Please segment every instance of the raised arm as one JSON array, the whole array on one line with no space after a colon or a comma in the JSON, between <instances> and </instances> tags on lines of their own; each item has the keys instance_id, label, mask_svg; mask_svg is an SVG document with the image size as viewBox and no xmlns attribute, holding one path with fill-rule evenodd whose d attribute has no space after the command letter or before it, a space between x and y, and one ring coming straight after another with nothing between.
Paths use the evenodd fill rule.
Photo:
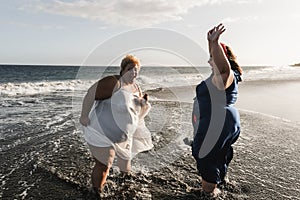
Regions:
<instances>
[{"instance_id":1,"label":"raised arm","mask_svg":"<svg viewBox=\"0 0 300 200\"><path fill-rule=\"evenodd\" d=\"M215 27L208 32L207 36L211 58L213 62L212 63L213 72L214 72L212 81L215 86L220 90L224 90L230 86L234 79L233 73L231 70L230 64L223 50L219 41L219 38L221 34L225 31L225 27L221 24L220 24L216 27Z\"/></svg>"}]
</instances>

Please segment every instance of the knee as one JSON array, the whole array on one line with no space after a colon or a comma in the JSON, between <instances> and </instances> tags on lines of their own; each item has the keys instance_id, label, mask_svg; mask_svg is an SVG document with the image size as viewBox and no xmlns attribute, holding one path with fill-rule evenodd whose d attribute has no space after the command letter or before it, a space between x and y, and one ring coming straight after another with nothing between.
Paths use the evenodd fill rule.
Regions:
<instances>
[{"instance_id":1,"label":"knee","mask_svg":"<svg viewBox=\"0 0 300 200\"><path fill-rule=\"evenodd\" d=\"M118 161L118 166L122 172L129 173L130 173L131 169L131 161L129 160L124 160L119 158Z\"/></svg>"},{"instance_id":2,"label":"knee","mask_svg":"<svg viewBox=\"0 0 300 200\"><path fill-rule=\"evenodd\" d=\"M102 163L95 159L96 163L95 164L95 168L99 170L100 171L105 172L109 171L110 167L110 165L106 165Z\"/></svg>"}]
</instances>

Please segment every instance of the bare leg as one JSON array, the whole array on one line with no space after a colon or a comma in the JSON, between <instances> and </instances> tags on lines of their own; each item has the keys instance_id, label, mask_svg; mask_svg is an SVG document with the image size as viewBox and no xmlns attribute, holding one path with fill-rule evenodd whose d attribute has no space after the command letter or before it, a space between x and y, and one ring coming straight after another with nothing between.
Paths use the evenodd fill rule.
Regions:
<instances>
[{"instance_id":1,"label":"bare leg","mask_svg":"<svg viewBox=\"0 0 300 200\"><path fill-rule=\"evenodd\" d=\"M103 190L104 185L106 182L107 177L109 173L110 167L107 166L101 163L97 160L95 158L95 162L96 162L92 172L92 184L94 188L96 188L101 191Z\"/></svg>"},{"instance_id":2,"label":"bare leg","mask_svg":"<svg viewBox=\"0 0 300 200\"><path fill-rule=\"evenodd\" d=\"M111 147L95 147L90 145L90 148L94 157L95 157L95 164L92 173L92 178L91 176L92 182L92 184L94 188L99 190L102 191L106 182L107 177L109 173L109 171L113 163L115 152L113 148Z\"/></svg>"},{"instance_id":3,"label":"bare leg","mask_svg":"<svg viewBox=\"0 0 300 200\"><path fill-rule=\"evenodd\" d=\"M131 161L129 160L125 160L119 157L117 159L117 164L119 167L121 172L125 173L126 174L130 174L131 170Z\"/></svg>"},{"instance_id":4,"label":"bare leg","mask_svg":"<svg viewBox=\"0 0 300 200\"><path fill-rule=\"evenodd\" d=\"M216 196L220 193L222 192L217 188L217 184L211 183L208 182L202 179L202 188L204 192L209 193L215 196Z\"/></svg>"}]
</instances>

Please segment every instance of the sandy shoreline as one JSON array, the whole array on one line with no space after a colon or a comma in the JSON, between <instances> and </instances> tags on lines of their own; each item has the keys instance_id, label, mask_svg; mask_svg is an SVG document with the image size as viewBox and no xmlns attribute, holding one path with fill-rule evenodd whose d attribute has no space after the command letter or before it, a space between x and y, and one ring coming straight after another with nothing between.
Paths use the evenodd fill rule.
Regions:
<instances>
[{"instance_id":1,"label":"sandy shoreline","mask_svg":"<svg viewBox=\"0 0 300 200\"><path fill-rule=\"evenodd\" d=\"M300 153L300 130L299 123L255 112L250 112L241 108L240 110L242 131L239 139L234 146L235 154L229 169L229 184L221 186L222 193L218 199L299 199L300 187L299 161ZM174 150L171 142L184 136L192 134L190 121L191 103L183 103L168 101L153 101L153 114L145 121L153 134L154 149L148 152L143 153L133 160L133 168L137 169L131 178L120 177L117 168L113 168L108 179L108 183L103 195L103 199L211 199L199 191L201 179L197 174L195 162L191 155L190 147L186 145ZM34 138L28 142L11 149L1 152L1 160L7 160L1 164L2 183L1 188L1 199L93 199L88 191L91 170L93 161L81 135L81 131L71 124L60 131L47 134ZM254 84L250 82L240 86L240 101L242 101L242 91L252 93L249 89ZM163 126L156 126L160 121L161 112L174 114L167 115ZM167 90L153 91L157 98L167 95ZM172 148L174 152L160 151L165 145ZM186 90L182 88L175 94L185 95ZM175 118L181 119L181 124L176 122ZM151 170L144 169L143 165L148 166ZM10 166L16 166L12 171ZM23 127L21 131L27 131ZM156 170L151 168L156 166Z\"/></svg>"},{"instance_id":2,"label":"sandy shoreline","mask_svg":"<svg viewBox=\"0 0 300 200\"><path fill-rule=\"evenodd\" d=\"M294 122L300 123L300 94L298 91L300 87L300 80L298 79L288 80L285 79L281 80L274 80L244 81L239 84L239 96L237 102L235 106L239 109L261 113L277 117ZM181 102L185 102L192 103L195 96L195 84L190 86L178 87L172 87L166 88L150 91L150 95L152 95L159 99L168 99Z\"/></svg>"},{"instance_id":3,"label":"sandy shoreline","mask_svg":"<svg viewBox=\"0 0 300 200\"><path fill-rule=\"evenodd\" d=\"M300 80L272 80L267 81L246 81L239 84L239 97L236 106L241 109L272 115L278 117L295 122L300 123L300 95L298 91L300 87Z\"/></svg>"},{"instance_id":4,"label":"sandy shoreline","mask_svg":"<svg viewBox=\"0 0 300 200\"><path fill-rule=\"evenodd\" d=\"M221 187L222 193L218 199L299 199L300 186L299 163L298 159L300 150L299 145L300 144L299 127L292 123L275 118L251 112L241 111L242 131L241 136L235 146L235 155L233 161L230 166L229 173L230 184ZM27 173L21 174L14 174L22 177L19 181L29 184L38 180L40 181L32 185L26 192L25 199L87 199L91 198L87 190L89 183L89 173L92 165L92 161L86 148L81 142L74 142L77 140L81 141L79 136L73 133L66 136L61 142L57 153L51 156L46 157L48 160L41 160L37 158L34 162L22 167L27 168ZM164 167L156 171L144 172L136 172L131 179L125 179L119 176L117 172L112 171L108 179L108 186L105 191L103 199L210 199L198 190L201 180L197 173L194 160L188 150L185 154ZM11 183L14 187L8 187L3 192L2 199L13 199L13 196L18 199L23 199L16 194L24 194L18 187L16 183ZM66 139L72 136L72 140ZM151 152L143 154L146 156ZM167 141L160 141L161 144ZM49 149L53 148L49 145Z\"/></svg>"},{"instance_id":5,"label":"sandy shoreline","mask_svg":"<svg viewBox=\"0 0 300 200\"><path fill-rule=\"evenodd\" d=\"M286 121L261 114L249 112L241 111L242 130L243 130L240 138L235 146L236 154L235 158L231 166L231 178L236 177L240 183L249 186L250 192L248 195L252 199L266 199L270 198L275 199L299 199L300 185L300 176L297 172L300 165L298 160L300 150L299 146L300 142L299 127L297 124Z\"/></svg>"}]
</instances>

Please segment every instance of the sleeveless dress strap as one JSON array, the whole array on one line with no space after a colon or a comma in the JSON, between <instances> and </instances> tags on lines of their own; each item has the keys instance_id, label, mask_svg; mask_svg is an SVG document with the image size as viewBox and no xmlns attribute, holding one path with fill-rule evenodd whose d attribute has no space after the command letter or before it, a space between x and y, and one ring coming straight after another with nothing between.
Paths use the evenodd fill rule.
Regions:
<instances>
[{"instance_id":1,"label":"sleeveless dress strap","mask_svg":"<svg viewBox=\"0 0 300 200\"><path fill-rule=\"evenodd\" d=\"M138 84L135 83L135 85L137 88L139 93L139 97L142 97L142 92Z\"/></svg>"},{"instance_id":2,"label":"sleeveless dress strap","mask_svg":"<svg viewBox=\"0 0 300 200\"><path fill-rule=\"evenodd\" d=\"M140 97L142 97L142 92L138 84L136 83L134 83L134 86L137 90L139 98ZM122 85L122 80L118 79L119 83L120 83L120 87L117 89L120 89L121 88L123 84ZM134 95L136 93L135 91Z\"/></svg>"},{"instance_id":3,"label":"sleeveless dress strap","mask_svg":"<svg viewBox=\"0 0 300 200\"><path fill-rule=\"evenodd\" d=\"M242 78L240 73L236 70L233 70L235 78L236 78L237 82L242 82Z\"/></svg>"}]
</instances>

